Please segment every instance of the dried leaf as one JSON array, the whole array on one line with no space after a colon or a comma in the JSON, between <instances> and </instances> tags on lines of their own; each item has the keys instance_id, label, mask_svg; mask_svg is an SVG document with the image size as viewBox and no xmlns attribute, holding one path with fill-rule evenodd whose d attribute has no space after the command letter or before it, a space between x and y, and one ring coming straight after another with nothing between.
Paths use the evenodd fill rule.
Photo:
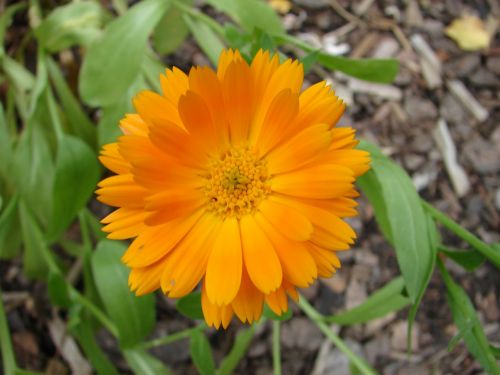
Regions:
<instances>
[{"instance_id":1,"label":"dried leaf","mask_svg":"<svg viewBox=\"0 0 500 375\"><path fill-rule=\"evenodd\" d=\"M269 5L280 14L286 14L291 10L292 6L291 2L288 0L269 0Z\"/></svg>"},{"instance_id":2,"label":"dried leaf","mask_svg":"<svg viewBox=\"0 0 500 375\"><path fill-rule=\"evenodd\" d=\"M490 41L490 36L482 20L475 16L466 16L454 20L451 25L446 28L445 31L446 35L453 39L459 46L462 50L473 51L489 47Z\"/></svg>"}]
</instances>

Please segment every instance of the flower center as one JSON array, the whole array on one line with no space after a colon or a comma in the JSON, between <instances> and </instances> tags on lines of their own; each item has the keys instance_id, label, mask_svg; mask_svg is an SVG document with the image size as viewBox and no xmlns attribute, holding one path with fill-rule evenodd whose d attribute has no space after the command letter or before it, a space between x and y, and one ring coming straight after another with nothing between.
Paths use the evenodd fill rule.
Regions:
<instances>
[{"instance_id":1,"label":"flower center","mask_svg":"<svg viewBox=\"0 0 500 375\"><path fill-rule=\"evenodd\" d=\"M258 205L270 192L270 186L267 180L268 178L265 162L259 159L255 152L245 147L239 148L232 148L225 153L219 158L215 158L210 161L206 184L204 188L204 192L208 202L208 210L217 214L224 218L234 216L240 217L245 214L252 213Z\"/></svg>"}]
</instances>

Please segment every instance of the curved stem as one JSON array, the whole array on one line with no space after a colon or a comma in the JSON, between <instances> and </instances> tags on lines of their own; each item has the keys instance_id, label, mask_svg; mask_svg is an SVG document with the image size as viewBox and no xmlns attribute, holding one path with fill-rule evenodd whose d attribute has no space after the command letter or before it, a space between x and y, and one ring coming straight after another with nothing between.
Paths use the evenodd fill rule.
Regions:
<instances>
[{"instance_id":1,"label":"curved stem","mask_svg":"<svg viewBox=\"0 0 500 375\"><path fill-rule=\"evenodd\" d=\"M280 342L280 321L274 320L272 324L272 351L273 365L273 369L274 375L281 375L281 365Z\"/></svg>"},{"instance_id":2,"label":"curved stem","mask_svg":"<svg viewBox=\"0 0 500 375\"><path fill-rule=\"evenodd\" d=\"M426 201L421 200L423 207L432 217L454 233L491 261L496 267L500 268L500 251L496 250L482 241L477 237L454 221L445 214L435 208Z\"/></svg>"},{"instance_id":3,"label":"curved stem","mask_svg":"<svg viewBox=\"0 0 500 375\"><path fill-rule=\"evenodd\" d=\"M197 326L192 328L191 328L169 335L142 343L137 346L142 349L148 349L159 346L167 345L180 340L188 338L193 332L202 330L206 328L206 324L201 324Z\"/></svg>"},{"instance_id":4,"label":"curved stem","mask_svg":"<svg viewBox=\"0 0 500 375\"><path fill-rule=\"evenodd\" d=\"M332 343L348 357L352 364L360 370L362 374L372 375L376 375L377 373L366 361L354 353L344 342L338 335L333 332L323 320L324 318L321 314L312 307L304 297L300 296L299 298L298 305L301 309L325 335Z\"/></svg>"}]
</instances>

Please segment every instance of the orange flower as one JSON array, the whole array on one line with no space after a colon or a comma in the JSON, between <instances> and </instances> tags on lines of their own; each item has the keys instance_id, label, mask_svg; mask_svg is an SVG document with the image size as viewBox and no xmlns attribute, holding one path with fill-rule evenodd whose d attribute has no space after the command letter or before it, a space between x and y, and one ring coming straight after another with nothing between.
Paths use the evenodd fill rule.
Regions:
<instances>
[{"instance_id":1,"label":"orange flower","mask_svg":"<svg viewBox=\"0 0 500 375\"><path fill-rule=\"evenodd\" d=\"M238 51L228 50L222 53L217 72L207 67L193 67L188 75L175 68L161 77L162 96L150 91L141 92L133 101L138 114L128 114L120 123L123 134L117 142L104 146L100 159L103 164L116 174L100 182L97 194L100 201L119 208L104 219L104 229L112 239L134 238L122 260L131 268L129 285L139 296L160 289L171 298L178 298L189 294L201 283L203 312L208 325L227 327L234 313L241 321L251 323L261 316L264 300L278 316L288 309L287 295L297 299L297 287L307 287L318 277L331 277L340 264L335 252L348 249L357 235L342 218L356 215L354 179L369 168L369 154L354 148L357 143L353 128L334 128L346 107L325 82L318 83L301 92L303 68L299 62L289 59L280 65L278 56L259 51L249 66Z\"/></svg>"}]
</instances>

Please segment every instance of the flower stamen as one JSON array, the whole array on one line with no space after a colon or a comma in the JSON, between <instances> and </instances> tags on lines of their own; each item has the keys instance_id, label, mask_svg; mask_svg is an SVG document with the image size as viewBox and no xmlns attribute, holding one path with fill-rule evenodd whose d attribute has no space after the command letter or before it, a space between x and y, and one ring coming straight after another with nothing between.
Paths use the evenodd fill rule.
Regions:
<instances>
[{"instance_id":1,"label":"flower stamen","mask_svg":"<svg viewBox=\"0 0 500 375\"><path fill-rule=\"evenodd\" d=\"M225 153L219 158L215 158L210 161L208 169L207 182L204 189L204 192L207 199L207 210L212 212L224 218L235 216L239 217L254 212L258 205L270 192L270 185L268 181L268 176L264 161L259 159L255 152L246 147L232 148Z\"/></svg>"}]
</instances>

